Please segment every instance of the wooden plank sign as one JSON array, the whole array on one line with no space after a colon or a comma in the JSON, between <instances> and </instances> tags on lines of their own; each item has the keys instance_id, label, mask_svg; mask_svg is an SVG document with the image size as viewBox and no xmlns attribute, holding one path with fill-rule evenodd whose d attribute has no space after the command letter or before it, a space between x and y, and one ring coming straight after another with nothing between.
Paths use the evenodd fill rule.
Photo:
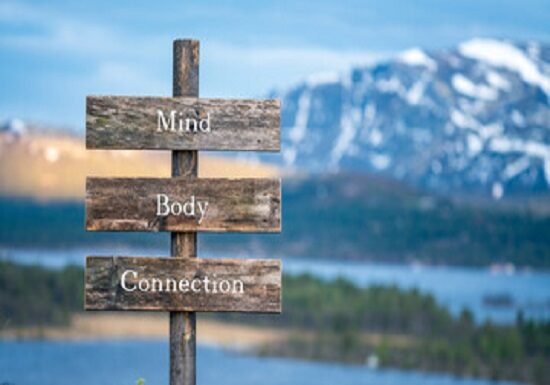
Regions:
<instances>
[{"instance_id":1,"label":"wooden plank sign","mask_svg":"<svg viewBox=\"0 0 550 385\"><path fill-rule=\"evenodd\" d=\"M168 258L136 257L93 257L87 257L86 264L85 291L85 310L138 310L161 311L223 311L277 313L281 313L281 265L280 260Z\"/></svg>"},{"instance_id":2,"label":"wooden plank sign","mask_svg":"<svg viewBox=\"0 0 550 385\"><path fill-rule=\"evenodd\" d=\"M198 150L239 150L280 151L280 103L276 100L242 100L198 99L199 43L195 40L175 40L173 48L173 97L88 96L86 100L86 148L91 149L135 149L172 150L172 178L86 178L86 230L91 231L171 231L171 258L151 257L87 257L85 277L85 310L141 310L170 312L170 385L196 385L196 312L224 311L274 313L281 313L281 260L229 259L197 259L197 232L281 232L281 183L279 179L197 179Z\"/></svg>"},{"instance_id":3,"label":"wooden plank sign","mask_svg":"<svg viewBox=\"0 0 550 385\"><path fill-rule=\"evenodd\" d=\"M86 146L90 149L139 149L194 150L239 150L280 151L280 102L276 100L240 100L206 99L178 97L156 97L88 96L86 102Z\"/></svg>"},{"instance_id":4,"label":"wooden plank sign","mask_svg":"<svg viewBox=\"0 0 550 385\"><path fill-rule=\"evenodd\" d=\"M90 231L162 231L185 232L193 231L222 232L280 232L281 190L279 179L255 179L189 178L176 177L172 178L86 178L86 228Z\"/></svg>"}]
</instances>

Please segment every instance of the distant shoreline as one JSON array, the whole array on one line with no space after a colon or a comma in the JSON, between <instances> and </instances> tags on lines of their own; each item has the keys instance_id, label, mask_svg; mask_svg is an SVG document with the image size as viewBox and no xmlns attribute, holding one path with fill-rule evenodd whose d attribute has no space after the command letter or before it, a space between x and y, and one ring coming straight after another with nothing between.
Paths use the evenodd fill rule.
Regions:
<instances>
[{"instance_id":1,"label":"distant shoreline","mask_svg":"<svg viewBox=\"0 0 550 385\"><path fill-rule=\"evenodd\" d=\"M137 313L133 314L111 313L77 313L72 316L70 326L22 327L10 327L0 330L0 340L33 340L66 341L105 340L112 339L118 340L135 339L168 339L168 314L151 314ZM288 333L278 329L245 325L209 320L199 320L197 330L197 338L199 344L215 345L227 348L253 350L268 344L282 342L288 337Z\"/></svg>"},{"instance_id":2,"label":"distant shoreline","mask_svg":"<svg viewBox=\"0 0 550 385\"><path fill-rule=\"evenodd\" d=\"M168 257L166 247L154 246L144 246L132 247L125 244L119 245L115 244L95 246L86 244L75 246L62 245L45 247L38 245L0 245L0 261L10 262L21 265L37 265L51 269L73 266L83 267L85 263L85 255L107 254L114 248L120 248L125 254L134 254L142 256L151 255L162 257ZM511 276L521 274L529 274L533 273L550 274L550 267L538 267L527 265L517 265L511 262L488 262L484 264L474 265L433 262L418 260L391 260L383 261L375 259L336 258L324 257L313 258L305 256L280 253L281 254L269 254L259 250L258 255L263 258L285 258L294 262L311 263L314 259L315 263L339 263L347 265L354 265L352 264L388 267L407 267L417 271L427 268L466 270L475 271L484 271L491 274ZM223 252L216 249L208 251L208 245L205 245L207 258L239 258L244 256L235 251ZM66 258L65 256L79 254L77 262Z\"/></svg>"}]
</instances>

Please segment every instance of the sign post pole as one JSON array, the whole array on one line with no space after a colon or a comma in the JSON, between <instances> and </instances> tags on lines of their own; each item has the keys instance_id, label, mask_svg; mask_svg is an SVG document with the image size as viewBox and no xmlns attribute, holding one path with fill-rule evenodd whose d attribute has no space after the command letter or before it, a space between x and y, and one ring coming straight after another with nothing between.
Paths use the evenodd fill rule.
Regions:
<instances>
[{"instance_id":1,"label":"sign post pole","mask_svg":"<svg viewBox=\"0 0 550 385\"><path fill-rule=\"evenodd\" d=\"M170 312L170 385L195 385L196 381L196 312ZM199 42L195 40L175 40L173 44L173 97L198 97L199 85ZM172 176L196 178L198 174L198 151L185 151L177 150L172 152ZM197 258L197 232L177 233L172 232L171 237L171 256L175 258Z\"/></svg>"}]
</instances>

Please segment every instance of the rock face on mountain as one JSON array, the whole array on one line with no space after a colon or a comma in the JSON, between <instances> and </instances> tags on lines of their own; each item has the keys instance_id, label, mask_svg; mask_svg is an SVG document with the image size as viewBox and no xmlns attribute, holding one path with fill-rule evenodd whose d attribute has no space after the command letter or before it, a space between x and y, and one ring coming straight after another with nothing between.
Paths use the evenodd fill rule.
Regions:
<instances>
[{"instance_id":1,"label":"rock face on mountain","mask_svg":"<svg viewBox=\"0 0 550 385\"><path fill-rule=\"evenodd\" d=\"M463 43L451 50L425 52L419 49L411 49L391 60L366 67L353 69L346 73L314 76L290 89L271 95L282 99L283 162L287 165L316 172L331 170L374 171L441 193L465 192L486 194L495 198L518 193L549 192L550 186L550 45L534 42L522 44L486 39L475 39Z\"/></svg>"}]
</instances>

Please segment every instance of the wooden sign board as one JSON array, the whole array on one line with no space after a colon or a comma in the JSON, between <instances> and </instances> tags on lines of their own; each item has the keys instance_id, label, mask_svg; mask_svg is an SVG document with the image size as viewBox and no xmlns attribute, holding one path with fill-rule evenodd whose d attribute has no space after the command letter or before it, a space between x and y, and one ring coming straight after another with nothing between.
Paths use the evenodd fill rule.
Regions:
<instances>
[{"instance_id":1,"label":"wooden sign board","mask_svg":"<svg viewBox=\"0 0 550 385\"><path fill-rule=\"evenodd\" d=\"M86 146L90 149L143 149L176 150L237 150L280 151L280 102L276 100L238 100L154 97L88 96L86 102Z\"/></svg>"},{"instance_id":2,"label":"wooden sign board","mask_svg":"<svg viewBox=\"0 0 550 385\"><path fill-rule=\"evenodd\" d=\"M211 232L281 232L281 187L279 179L257 179L185 178L175 177L173 178L86 178L86 229L92 231L161 231L184 232L198 231Z\"/></svg>"},{"instance_id":3,"label":"wooden sign board","mask_svg":"<svg viewBox=\"0 0 550 385\"><path fill-rule=\"evenodd\" d=\"M202 311L206 312L219 311L281 313L281 262L277 260L170 258L136 257L97 257L93 256L86 259L85 296L85 310L137 310L160 311Z\"/></svg>"}]
</instances>

